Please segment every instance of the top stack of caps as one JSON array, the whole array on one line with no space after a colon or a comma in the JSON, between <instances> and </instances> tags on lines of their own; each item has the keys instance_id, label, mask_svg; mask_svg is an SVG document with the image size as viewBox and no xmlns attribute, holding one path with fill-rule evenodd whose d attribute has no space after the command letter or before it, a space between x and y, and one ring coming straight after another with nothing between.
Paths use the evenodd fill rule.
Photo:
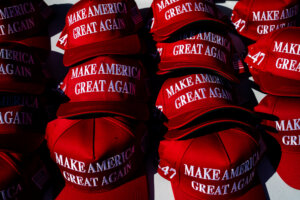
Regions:
<instances>
[{"instance_id":1,"label":"top stack of caps","mask_svg":"<svg viewBox=\"0 0 300 200\"><path fill-rule=\"evenodd\" d=\"M179 200L230 199L266 199L261 185L257 179L256 166L260 159L260 151L259 136L253 126L256 122L253 112L237 104L237 95L232 84L240 82L235 72L233 55L235 51L229 32L230 26L223 22L222 15L218 10L214 2L210 0L184 0L180 1L154 0L152 4L153 18L151 32L156 43L157 51L159 55L158 75L165 75L166 79L162 85L156 100L156 107L167 130L162 141L160 142L159 151L160 160L158 170L159 174L171 182L175 199ZM239 173L228 175L229 171L234 171L250 161L252 163ZM240 189L236 189L238 183Z\"/></svg>"},{"instance_id":2,"label":"top stack of caps","mask_svg":"<svg viewBox=\"0 0 300 200\"><path fill-rule=\"evenodd\" d=\"M143 25L143 19L134 0L81 0L72 6L67 14L64 28L56 45L64 50L63 63L70 69L59 87L61 93L66 97L64 102L59 106L57 113L58 118L48 123L46 134L47 143L52 158L59 167L66 184L57 199L115 199L119 198L126 199L136 199L141 200L148 199L148 192L147 181L143 166L144 160L143 145L146 131L146 122L149 118L148 103L149 95L147 85L147 72L142 62L136 57L143 52L143 46L138 34ZM68 164L76 160L78 164L74 167Z\"/></svg>"}]
</instances>

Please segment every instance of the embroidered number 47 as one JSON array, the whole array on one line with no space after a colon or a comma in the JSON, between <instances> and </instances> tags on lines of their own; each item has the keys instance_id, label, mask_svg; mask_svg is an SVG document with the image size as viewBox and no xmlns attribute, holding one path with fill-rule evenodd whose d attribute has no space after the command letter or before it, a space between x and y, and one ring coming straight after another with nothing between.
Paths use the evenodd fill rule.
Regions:
<instances>
[{"instance_id":1,"label":"embroidered number 47","mask_svg":"<svg viewBox=\"0 0 300 200\"><path fill-rule=\"evenodd\" d=\"M161 170L162 171L163 171L165 176L169 175L169 178L172 179L176 174L176 170L173 168L168 167L170 166L162 167L159 166L159 167Z\"/></svg>"},{"instance_id":2,"label":"embroidered number 47","mask_svg":"<svg viewBox=\"0 0 300 200\"><path fill-rule=\"evenodd\" d=\"M246 21L241 19L240 19L234 23L234 25L236 29L237 30L241 32L245 27L246 23Z\"/></svg>"},{"instance_id":3,"label":"embroidered number 47","mask_svg":"<svg viewBox=\"0 0 300 200\"><path fill-rule=\"evenodd\" d=\"M259 52L258 53L252 56L249 54L248 53L248 57L252 59L254 64L255 63L258 61L257 65L260 65L262 61L263 61L265 57L265 53Z\"/></svg>"}]
</instances>

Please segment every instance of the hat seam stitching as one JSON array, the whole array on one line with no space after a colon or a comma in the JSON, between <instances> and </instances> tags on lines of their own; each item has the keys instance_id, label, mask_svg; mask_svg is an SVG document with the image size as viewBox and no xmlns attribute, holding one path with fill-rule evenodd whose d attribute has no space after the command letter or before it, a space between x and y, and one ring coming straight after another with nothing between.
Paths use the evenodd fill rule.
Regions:
<instances>
[{"instance_id":1,"label":"hat seam stitching","mask_svg":"<svg viewBox=\"0 0 300 200\"><path fill-rule=\"evenodd\" d=\"M193 140L195 139L191 140L186 148L182 154L179 162L175 164L177 170L178 168L180 171L180 166L183 162L182 161L184 156L192 144L195 140ZM179 171L178 173L178 185L180 182L181 177Z\"/></svg>"},{"instance_id":2,"label":"hat seam stitching","mask_svg":"<svg viewBox=\"0 0 300 200\"><path fill-rule=\"evenodd\" d=\"M64 130L62 134L59 135L53 145L52 146L53 151L54 149L54 148L58 141L66 132L67 131L72 128L80 122L83 120L78 120L78 121L70 126Z\"/></svg>"},{"instance_id":3,"label":"hat seam stitching","mask_svg":"<svg viewBox=\"0 0 300 200\"><path fill-rule=\"evenodd\" d=\"M223 148L223 153L224 151L227 157L228 161L228 162L231 168L232 165L232 162L227 151L225 146L222 140L221 139L220 134L219 136L220 131L219 133L218 131L216 135Z\"/></svg>"}]
</instances>

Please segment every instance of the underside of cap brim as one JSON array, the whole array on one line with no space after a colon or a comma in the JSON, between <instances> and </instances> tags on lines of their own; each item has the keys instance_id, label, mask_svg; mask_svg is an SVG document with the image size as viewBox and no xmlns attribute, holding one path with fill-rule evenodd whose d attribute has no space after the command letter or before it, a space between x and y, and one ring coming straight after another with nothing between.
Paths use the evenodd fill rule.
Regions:
<instances>
[{"instance_id":1,"label":"underside of cap brim","mask_svg":"<svg viewBox=\"0 0 300 200\"><path fill-rule=\"evenodd\" d=\"M179 128L191 122L197 118L199 117L203 117L208 114L218 114L218 112L223 111L228 111L228 118L233 119L236 117L239 117L238 113L241 113L246 114L245 118L249 118L249 122L255 119L255 115L252 111L242 107L233 105L220 105L218 106L214 106L206 109L204 108L200 108L203 110L196 109L171 118L169 118L167 122L165 122L166 127L170 130ZM236 111L238 112L231 116L230 115L232 111Z\"/></svg>"},{"instance_id":2,"label":"underside of cap brim","mask_svg":"<svg viewBox=\"0 0 300 200\"><path fill-rule=\"evenodd\" d=\"M57 115L59 117L66 117L68 118L77 116L82 115L86 115L96 113L108 113L120 115L130 118L138 120L148 120L149 116L149 111L148 106L146 103L142 103L120 102L98 101L86 101L84 102L70 102L59 105L61 106L58 108Z\"/></svg>"},{"instance_id":3,"label":"underside of cap brim","mask_svg":"<svg viewBox=\"0 0 300 200\"><path fill-rule=\"evenodd\" d=\"M238 78L233 74L227 73L223 70L217 68L212 65L211 66L205 65L200 65L192 63L188 63L172 62L162 62L160 63L159 64L159 71L157 71L157 74L160 75L170 73L173 71L178 71L187 69L191 70L194 69L199 69L199 70L203 69L205 70L209 70L218 74L232 82L238 83L240 82Z\"/></svg>"},{"instance_id":4,"label":"underside of cap brim","mask_svg":"<svg viewBox=\"0 0 300 200\"><path fill-rule=\"evenodd\" d=\"M66 48L65 53L63 57L63 62L65 66L70 66L87 59L101 55L113 54L114 55L130 55L137 54L141 53L142 49L141 42L137 34L134 34L112 40L102 41L84 45L78 47L67 49Z\"/></svg>"},{"instance_id":5,"label":"underside of cap brim","mask_svg":"<svg viewBox=\"0 0 300 200\"><path fill-rule=\"evenodd\" d=\"M217 118L212 120L196 123L195 125L188 126L183 128L175 129L168 131L164 136L166 139L171 140L176 140L191 136L196 136L194 133L200 134L220 130L225 127L243 127L249 129L251 129L251 125L234 119L221 118Z\"/></svg>"},{"instance_id":6,"label":"underside of cap brim","mask_svg":"<svg viewBox=\"0 0 300 200\"><path fill-rule=\"evenodd\" d=\"M208 21L208 22L210 21L222 24L223 25L226 27L228 26L229 27L227 24L220 20L215 18L205 17L200 17L198 18L196 17L192 19L190 18L188 18L183 20L178 23L168 25L164 27L159 28L151 31L153 34L153 39L158 42L161 42L167 39L174 33L185 27L185 26L192 25L203 22Z\"/></svg>"}]
</instances>

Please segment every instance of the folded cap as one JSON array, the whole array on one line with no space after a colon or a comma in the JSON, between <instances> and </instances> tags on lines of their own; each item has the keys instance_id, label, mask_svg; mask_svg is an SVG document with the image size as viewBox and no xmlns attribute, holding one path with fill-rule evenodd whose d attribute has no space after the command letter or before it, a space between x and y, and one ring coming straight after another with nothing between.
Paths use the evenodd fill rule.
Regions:
<instances>
[{"instance_id":1,"label":"folded cap","mask_svg":"<svg viewBox=\"0 0 300 200\"><path fill-rule=\"evenodd\" d=\"M13 42L8 43L1 43L0 46L0 91L3 92L21 93L36 94L40 94L44 91L45 85L45 79L43 75L41 62L38 57L36 53L33 49L25 45L19 43Z\"/></svg>"},{"instance_id":2,"label":"folded cap","mask_svg":"<svg viewBox=\"0 0 300 200\"><path fill-rule=\"evenodd\" d=\"M50 178L49 174L44 164L39 156L35 155L25 156L18 154L12 154L8 153L0 152L0 189L1 199L5 200L16 199L20 200L37 199L41 199Z\"/></svg>"},{"instance_id":3,"label":"folded cap","mask_svg":"<svg viewBox=\"0 0 300 200\"><path fill-rule=\"evenodd\" d=\"M138 8L134 0L97 0L93 1L87 0L81 0L72 6L66 17L65 24L66 24L56 45L66 51L65 52L63 60L65 66L69 66L86 59L100 55L111 54L119 54L124 55L141 53L142 50L140 40L137 34L138 29L143 25L143 20Z\"/></svg>"},{"instance_id":4,"label":"folded cap","mask_svg":"<svg viewBox=\"0 0 300 200\"><path fill-rule=\"evenodd\" d=\"M248 132L243 129L237 128L232 128L208 133L204 133L191 139L175 141L164 140L160 142L159 150L160 163L159 161L158 173L171 182L175 200L229 200L241 200L266 199L263 190L262 185L257 182L256 166L260 158L258 142Z\"/></svg>"},{"instance_id":5,"label":"folded cap","mask_svg":"<svg viewBox=\"0 0 300 200\"><path fill-rule=\"evenodd\" d=\"M146 72L141 62L133 59L104 56L100 56L79 65L71 68L60 87L64 93L65 96L69 98L69 102L61 104L57 112L58 117L69 117L79 115L95 113L108 113L117 114L140 120L144 120L148 119L148 108L147 104L149 96L148 89L146 85Z\"/></svg>"},{"instance_id":6,"label":"folded cap","mask_svg":"<svg viewBox=\"0 0 300 200\"><path fill-rule=\"evenodd\" d=\"M258 40L261 36L265 35L275 30L283 28L292 26L296 26L297 15L299 14L299 0L266 0L262 1L258 0L239 0L236 4L232 12L231 20L239 34L254 41Z\"/></svg>"},{"instance_id":7,"label":"folded cap","mask_svg":"<svg viewBox=\"0 0 300 200\"><path fill-rule=\"evenodd\" d=\"M268 127L265 129L266 133L274 138L280 146L281 150L280 154L281 153L280 160L276 170L280 177L290 186L296 189L300 190L300 174L299 170L300 158L300 98L285 97L281 97L268 95L255 107L255 111L266 114L273 115L279 119L272 121L274 120L264 119L262 122L262 124ZM269 128L273 128L276 132L271 129ZM271 146L268 147L272 150ZM265 142L268 144L268 141Z\"/></svg>"},{"instance_id":8,"label":"folded cap","mask_svg":"<svg viewBox=\"0 0 300 200\"><path fill-rule=\"evenodd\" d=\"M0 6L0 42L11 41L17 41L25 43L30 46L38 47L43 48L49 48L49 38L47 32L44 30L47 30L47 23L44 23L49 16L50 11L48 5L44 1L40 0L13 0L9 1L3 1Z\"/></svg>"},{"instance_id":9,"label":"folded cap","mask_svg":"<svg viewBox=\"0 0 300 200\"><path fill-rule=\"evenodd\" d=\"M46 137L51 156L58 166L65 180L65 186L59 195L57 199L102 199L113 200L125 197L128 199L148 199L147 179L144 174L143 157L141 142L147 128L145 124L141 122L131 123L128 118L116 117L101 117L99 118L93 118L76 120L62 119L56 119L48 124L46 132Z\"/></svg>"},{"instance_id":10,"label":"folded cap","mask_svg":"<svg viewBox=\"0 0 300 200\"><path fill-rule=\"evenodd\" d=\"M261 91L274 95L283 96L295 96L300 97L300 40L299 36L300 32L300 27L290 27L278 30L271 33L256 43L248 47L248 54L244 61L249 65L249 70L252 75L254 80L259 86Z\"/></svg>"},{"instance_id":11,"label":"folded cap","mask_svg":"<svg viewBox=\"0 0 300 200\"><path fill-rule=\"evenodd\" d=\"M163 84L157 98L156 103L157 110L161 110L162 118L166 118L165 124L169 130L178 128L184 126L200 117L203 117L208 114L215 114L216 117L220 111L223 112L228 111L227 114L228 118L233 119L239 116L231 113L243 113L251 119L253 114L250 110L234 105L235 98L232 92L231 87L225 79L219 76L210 74L192 74L188 75L167 79Z\"/></svg>"},{"instance_id":12,"label":"folded cap","mask_svg":"<svg viewBox=\"0 0 300 200\"><path fill-rule=\"evenodd\" d=\"M232 48L231 41L228 34L227 30L219 31L223 29L221 27L217 30L214 28L201 28L200 30L196 29L188 30L176 36L172 37L172 41L161 43L156 44L157 49L160 55L160 62L158 65L159 70L156 74L163 74L168 73L172 71L184 69L208 69L213 71L232 81L238 82L238 80L234 74L234 69L232 63Z\"/></svg>"},{"instance_id":13,"label":"folded cap","mask_svg":"<svg viewBox=\"0 0 300 200\"><path fill-rule=\"evenodd\" d=\"M217 9L213 0L184 0L178 1L158 0L154 0L151 6L153 13L153 19L151 28L150 32L154 34L153 39L157 41L162 41L170 37L171 34L184 27L192 23L200 21L206 21L208 20L223 23L222 21L218 19L220 15Z\"/></svg>"}]
</instances>

